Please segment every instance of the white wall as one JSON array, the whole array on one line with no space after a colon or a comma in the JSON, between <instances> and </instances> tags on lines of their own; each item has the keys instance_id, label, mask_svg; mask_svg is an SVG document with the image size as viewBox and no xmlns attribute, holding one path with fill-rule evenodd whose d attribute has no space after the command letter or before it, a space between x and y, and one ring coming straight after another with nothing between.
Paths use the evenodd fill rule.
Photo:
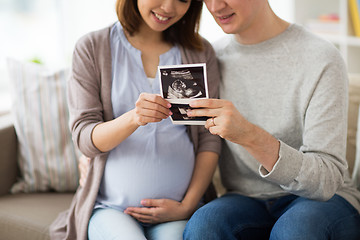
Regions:
<instances>
[{"instance_id":1,"label":"white wall","mask_svg":"<svg viewBox=\"0 0 360 240\"><path fill-rule=\"evenodd\" d=\"M294 1L296 0L269 0L270 5L274 11L277 15L285 20L290 22L294 22L294 10L293 12L294 6ZM317 0L313 0L315 1Z\"/></svg>"},{"instance_id":2,"label":"white wall","mask_svg":"<svg viewBox=\"0 0 360 240\"><path fill-rule=\"evenodd\" d=\"M6 66L6 57L12 57L23 60L28 60L35 57L40 58L45 64L55 68L70 65L72 52L75 42L84 34L90 31L97 30L114 22L117 18L115 11L115 0L14 0L0 0L0 115L2 110L10 108L9 95L9 81ZM224 34L204 5L204 12L201 20L200 33L211 42L215 41ZM294 0L269 0L276 13L280 16L288 20L292 18L290 9Z\"/></svg>"}]
</instances>

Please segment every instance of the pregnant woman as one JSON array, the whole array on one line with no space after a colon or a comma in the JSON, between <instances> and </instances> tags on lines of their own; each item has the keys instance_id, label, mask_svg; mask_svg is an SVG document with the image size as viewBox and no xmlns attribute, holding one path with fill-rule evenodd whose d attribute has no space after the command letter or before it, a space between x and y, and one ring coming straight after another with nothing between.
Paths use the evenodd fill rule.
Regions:
<instances>
[{"instance_id":1,"label":"pregnant woman","mask_svg":"<svg viewBox=\"0 0 360 240\"><path fill-rule=\"evenodd\" d=\"M196 209L211 180L217 161L220 148L220 138L212 135L202 126L193 126L173 125L168 117L172 114L169 109L171 105L164 99L160 97L160 84L157 80L157 65L173 65L189 63L207 63L209 94L212 98L219 96L217 91L219 76L216 59L211 45L199 36L198 31L202 1L190 0L117 0L116 9L119 21L107 28L88 34L79 40L74 51L72 74L68 84L70 117L70 124L74 142L83 154L92 159L84 186L79 188L68 211L61 214L53 224L50 231L52 239L182 239L182 234L187 220Z\"/></svg>"}]
</instances>

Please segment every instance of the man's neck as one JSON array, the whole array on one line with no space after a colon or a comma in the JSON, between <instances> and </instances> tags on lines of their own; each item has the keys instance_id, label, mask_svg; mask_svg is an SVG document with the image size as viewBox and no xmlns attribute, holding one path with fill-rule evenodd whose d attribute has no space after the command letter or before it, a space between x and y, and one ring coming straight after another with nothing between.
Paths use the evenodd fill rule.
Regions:
<instances>
[{"instance_id":1,"label":"man's neck","mask_svg":"<svg viewBox=\"0 0 360 240\"><path fill-rule=\"evenodd\" d=\"M252 22L251 26L237 34L235 34L236 40L240 43L246 45L250 45L260 43L264 41L268 40L277 36L283 32L289 27L290 23L283 20L273 13L270 7L267 7L264 11L257 19Z\"/></svg>"}]
</instances>

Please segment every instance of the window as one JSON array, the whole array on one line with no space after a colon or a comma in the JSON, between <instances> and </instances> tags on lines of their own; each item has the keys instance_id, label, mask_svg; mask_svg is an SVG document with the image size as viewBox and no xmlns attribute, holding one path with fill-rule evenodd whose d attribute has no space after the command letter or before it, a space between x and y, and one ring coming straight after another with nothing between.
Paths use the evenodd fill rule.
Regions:
<instances>
[{"instance_id":1,"label":"window","mask_svg":"<svg viewBox=\"0 0 360 240\"><path fill-rule=\"evenodd\" d=\"M75 43L83 34L109 25L117 20L115 9L115 0L4 0L0 0L0 31L1 35L0 54L0 113L10 110L10 85L6 65L6 58L10 57L22 60L28 60L37 59L49 67L58 68L70 65L73 48ZM221 29L216 23L204 5L204 11L201 22L200 33L211 42L212 42L224 35ZM286 13L289 6L288 0L271 0L275 7L284 9L281 11Z\"/></svg>"},{"instance_id":2,"label":"window","mask_svg":"<svg viewBox=\"0 0 360 240\"><path fill-rule=\"evenodd\" d=\"M6 58L10 57L22 60L31 60L35 59L40 61L51 68L60 68L64 66L70 66L72 52L75 42L84 34L90 31L95 30L110 24L116 21L115 7L115 0L104 0L100 1L96 0L0 0L0 29L1 35L0 54L0 114L9 110L11 105L10 95L11 89L9 79L7 72Z\"/></svg>"}]
</instances>

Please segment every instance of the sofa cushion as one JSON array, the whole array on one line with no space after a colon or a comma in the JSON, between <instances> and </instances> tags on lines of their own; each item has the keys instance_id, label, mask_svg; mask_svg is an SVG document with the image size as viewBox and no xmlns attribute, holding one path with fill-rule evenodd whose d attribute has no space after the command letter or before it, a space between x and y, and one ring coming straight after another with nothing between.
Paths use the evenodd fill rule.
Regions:
<instances>
[{"instance_id":1,"label":"sofa cushion","mask_svg":"<svg viewBox=\"0 0 360 240\"><path fill-rule=\"evenodd\" d=\"M8 193L11 187L15 183L18 172L17 164L15 160L17 156L17 140L12 118L9 114L7 115L0 116L0 144L1 148L0 155L0 196Z\"/></svg>"},{"instance_id":2,"label":"sofa cushion","mask_svg":"<svg viewBox=\"0 0 360 240\"><path fill-rule=\"evenodd\" d=\"M72 141L68 123L69 118L66 97L66 81L68 77L69 71L65 70L52 71L38 64L8 59L9 74L12 85L12 90L13 104L12 111L14 118L14 124L19 144L18 147L18 163L22 179L12 186L12 192L33 192L53 190L62 192L67 191L74 191L78 185L77 152Z\"/></svg>"},{"instance_id":3,"label":"sofa cushion","mask_svg":"<svg viewBox=\"0 0 360 240\"><path fill-rule=\"evenodd\" d=\"M55 219L59 213L69 208L74 193L21 193L17 194L13 194L1 197L0 200L0 240L25 240L35 240L50 239L49 232L49 226Z\"/></svg>"}]
</instances>

